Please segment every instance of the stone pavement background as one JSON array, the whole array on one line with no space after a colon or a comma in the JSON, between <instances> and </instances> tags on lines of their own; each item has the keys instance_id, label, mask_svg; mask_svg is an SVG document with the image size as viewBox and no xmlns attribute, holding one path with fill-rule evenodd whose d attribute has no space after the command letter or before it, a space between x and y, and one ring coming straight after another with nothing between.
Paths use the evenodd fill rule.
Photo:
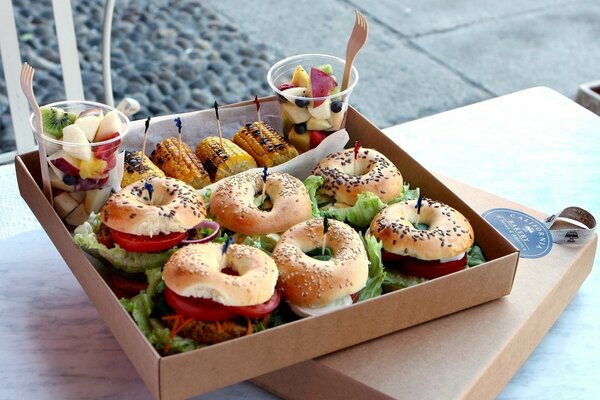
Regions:
<instances>
[{"instance_id":1,"label":"stone pavement background","mask_svg":"<svg viewBox=\"0 0 600 400\"><path fill-rule=\"evenodd\" d=\"M117 3L113 25L113 84L116 102L126 95L139 99L143 107L137 118L209 107L215 99L224 104L270 93L264 78L270 64L285 56L306 52L322 52L344 57L346 44L354 19L353 10L358 9L368 17L370 29L369 41L355 62L362 78L350 102L380 127L390 126L533 86L545 85L574 99L578 84L600 79L600 0L503 1L447 0L381 0L283 1L185 0L122 0ZM53 27L50 1L12 0L18 12L17 24L23 43L23 58L38 68L36 88L43 103L64 98L56 44L51 41ZM87 99L102 101L100 42L102 3L94 0L72 0ZM3 75L0 81L0 152L13 146Z\"/></svg>"}]
</instances>

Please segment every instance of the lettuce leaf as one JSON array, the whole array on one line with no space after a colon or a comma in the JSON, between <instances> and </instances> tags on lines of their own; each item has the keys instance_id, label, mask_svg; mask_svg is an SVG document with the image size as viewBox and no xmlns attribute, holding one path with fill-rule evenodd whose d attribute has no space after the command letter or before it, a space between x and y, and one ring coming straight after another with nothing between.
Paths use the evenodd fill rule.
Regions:
<instances>
[{"instance_id":1,"label":"lettuce leaf","mask_svg":"<svg viewBox=\"0 0 600 400\"><path fill-rule=\"evenodd\" d=\"M386 293L410 287L420 283L426 282L428 279L419 277L411 276L402 273L394 269L386 269L386 275L384 280L382 284L383 289Z\"/></svg>"},{"instance_id":2,"label":"lettuce leaf","mask_svg":"<svg viewBox=\"0 0 600 400\"><path fill-rule=\"evenodd\" d=\"M96 235L101 222L98 214L92 213L87 221L75 229L74 241L77 245L90 254L95 257L101 257L117 268L129 273L138 273L150 268L162 267L171 255L175 252L176 248L158 253L146 253L128 252L116 244L110 249L98 241Z\"/></svg>"},{"instance_id":3,"label":"lettuce leaf","mask_svg":"<svg viewBox=\"0 0 600 400\"><path fill-rule=\"evenodd\" d=\"M419 197L420 192L420 188L410 189L410 185L408 184L404 184L403 187L403 191L401 195L391 200L386 204L390 205L398 202L416 199Z\"/></svg>"},{"instance_id":4,"label":"lettuce leaf","mask_svg":"<svg viewBox=\"0 0 600 400\"><path fill-rule=\"evenodd\" d=\"M485 263L486 261L484 257L483 253L480 247L475 244L473 244L469 250L467 252L467 265L468 267L472 267Z\"/></svg>"},{"instance_id":5,"label":"lettuce leaf","mask_svg":"<svg viewBox=\"0 0 600 400\"><path fill-rule=\"evenodd\" d=\"M386 278L386 273L383 266L381 256L382 243L380 242L374 237L370 235L361 236L369 261L369 272L367 282L365 288L362 289L359 295L359 301L379 296L382 294L382 285Z\"/></svg>"},{"instance_id":6,"label":"lettuce leaf","mask_svg":"<svg viewBox=\"0 0 600 400\"><path fill-rule=\"evenodd\" d=\"M245 236L241 242L242 243L259 249L265 252L270 255L273 251L280 237L278 234L266 234L268 235L252 236ZM236 240L237 243L241 243L239 242Z\"/></svg>"},{"instance_id":7,"label":"lettuce leaf","mask_svg":"<svg viewBox=\"0 0 600 400\"><path fill-rule=\"evenodd\" d=\"M344 222L359 228L366 228L371 222L378 212L386 206L373 192L363 192L358 195L356 203L353 206L344 208L329 207L322 210L322 215Z\"/></svg>"},{"instance_id":8,"label":"lettuce leaf","mask_svg":"<svg viewBox=\"0 0 600 400\"><path fill-rule=\"evenodd\" d=\"M324 178L320 176L311 175L305 179L303 183L308 191L311 202L312 210L312 216L315 218L321 217L321 214L316 196L317 196L317 191L323 184Z\"/></svg>"},{"instance_id":9,"label":"lettuce leaf","mask_svg":"<svg viewBox=\"0 0 600 400\"><path fill-rule=\"evenodd\" d=\"M149 284L148 289L135 296L130 299L121 299L120 301L123 306L131 315L143 334L157 350L164 351L168 344L170 353L178 353L193 350L200 347L195 341L175 335L171 340L171 333L168 327L164 326L157 318L150 318L154 308L156 297L163 293L164 288L164 284L162 280L162 273L160 268L146 270L146 274Z\"/></svg>"}]
</instances>

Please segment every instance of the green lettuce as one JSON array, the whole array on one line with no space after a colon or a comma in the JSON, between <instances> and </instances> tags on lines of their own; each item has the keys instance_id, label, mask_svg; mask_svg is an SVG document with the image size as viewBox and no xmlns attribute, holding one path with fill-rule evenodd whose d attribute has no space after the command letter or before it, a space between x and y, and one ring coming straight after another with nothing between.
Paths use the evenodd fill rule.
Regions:
<instances>
[{"instance_id":1,"label":"green lettuce","mask_svg":"<svg viewBox=\"0 0 600 400\"><path fill-rule=\"evenodd\" d=\"M386 275L384 280L382 283L383 290L387 293L388 292L394 291L410 287L424 282L429 279L419 277L411 276L402 273L392 268L386 270Z\"/></svg>"},{"instance_id":2,"label":"green lettuce","mask_svg":"<svg viewBox=\"0 0 600 400\"><path fill-rule=\"evenodd\" d=\"M123 306L132 316L141 331L144 335L157 350L163 351L169 346L169 354L190 351L199 347L198 343L190 339L180 337L176 335L171 340L171 333L168 327L164 326L158 319L151 317L158 296L162 295L164 288L164 284L162 280L162 273L160 268L146 270L146 274L149 284L148 289L129 299L121 299L120 301Z\"/></svg>"},{"instance_id":3,"label":"green lettuce","mask_svg":"<svg viewBox=\"0 0 600 400\"><path fill-rule=\"evenodd\" d=\"M304 180L304 184L308 191L311 202L312 210L312 216L315 218L321 217L321 213L319 209L319 206L317 198L317 191L323 184L324 178L320 176L311 175Z\"/></svg>"},{"instance_id":4,"label":"green lettuce","mask_svg":"<svg viewBox=\"0 0 600 400\"><path fill-rule=\"evenodd\" d=\"M87 252L96 257L101 257L117 268L129 273L136 273L143 272L149 268L162 267L171 255L175 252L175 248L164 252L156 253L148 253L128 252L116 244L113 248L108 248L97 240L96 234L100 226L101 222L98 214L92 213L87 221L75 229L73 239L76 244Z\"/></svg>"},{"instance_id":5,"label":"green lettuce","mask_svg":"<svg viewBox=\"0 0 600 400\"><path fill-rule=\"evenodd\" d=\"M369 261L369 272L367 282L365 288L362 289L359 296L359 301L379 296L382 294L382 285L386 278L386 273L383 266L381 257L382 243L374 237L370 235L361 236Z\"/></svg>"},{"instance_id":6,"label":"green lettuce","mask_svg":"<svg viewBox=\"0 0 600 400\"><path fill-rule=\"evenodd\" d=\"M344 208L329 207L322 210L323 215L344 222L359 228L366 228L377 214L386 206L373 192L363 192L358 195L356 203L353 206Z\"/></svg>"},{"instance_id":7,"label":"green lettuce","mask_svg":"<svg viewBox=\"0 0 600 400\"><path fill-rule=\"evenodd\" d=\"M391 200L386 204L390 205L398 202L416 199L419 197L420 192L420 188L412 189L410 189L410 185L408 184L404 184L403 187L403 191L401 195Z\"/></svg>"},{"instance_id":8,"label":"green lettuce","mask_svg":"<svg viewBox=\"0 0 600 400\"><path fill-rule=\"evenodd\" d=\"M467 252L467 265L468 267L472 267L485 263L486 261L484 257L483 253L480 247L475 244L473 244L469 249Z\"/></svg>"},{"instance_id":9,"label":"green lettuce","mask_svg":"<svg viewBox=\"0 0 600 400\"><path fill-rule=\"evenodd\" d=\"M241 242L242 243L259 249L265 252L270 255L273 251L280 237L278 234L266 234L268 235L245 236ZM239 242L236 240L237 243L241 243Z\"/></svg>"}]
</instances>

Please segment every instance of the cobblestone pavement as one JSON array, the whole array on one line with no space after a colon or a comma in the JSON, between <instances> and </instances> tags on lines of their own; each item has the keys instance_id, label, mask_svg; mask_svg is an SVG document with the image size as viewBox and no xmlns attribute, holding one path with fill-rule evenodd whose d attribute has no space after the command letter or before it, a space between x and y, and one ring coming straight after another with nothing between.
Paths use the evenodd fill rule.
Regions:
<instances>
[{"instance_id":1,"label":"cobblestone pavement","mask_svg":"<svg viewBox=\"0 0 600 400\"><path fill-rule=\"evenodd\" d=\"M354 19L354 9L360 9L369 19L369 41L356 60L361 79L351 99L352 104L382 128L534 86L548 86L573 99L579 84L600 79L600 0L545 0L489 2L470 0L445 1L391 0L337 0L317 3L307 0L286 1L264 0L257 2L226 0L122 0L117 3L113 22L112 71L115 102L127 95L139 100L143 108L134 118L206 108L216 100L223 104L270 93L264 77L270 64L285 56L302 53L327 53L343 57ZM23 58L37 67L36 88L42 103L64 99L57 46L50 39L54 36L50 1L32 3L25 0L12 0L18 12L17 23L23 47ZM87 99L102 101L101 46L102 2L91 0L72 0ZM13 147L4 81L0 79L0 153Z\"/></svg>"}]
</instances>

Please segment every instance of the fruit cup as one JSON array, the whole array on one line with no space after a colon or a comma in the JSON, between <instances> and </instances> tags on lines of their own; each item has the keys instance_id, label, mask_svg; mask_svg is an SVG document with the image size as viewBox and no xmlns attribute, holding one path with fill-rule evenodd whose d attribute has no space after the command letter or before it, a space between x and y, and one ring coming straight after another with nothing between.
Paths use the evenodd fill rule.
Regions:
<instances>
[{"instance_id":1,"label":"fruit cup","mask_svg":"<svg viewBox=\"0 0 600 400\"><path fill-rule=\"evenodd\" d=\"M36 132L33 114L29 117L29 122L36 137L44 141L55 211L67 224L76 226L84 222L91 212L98 212L114 188L119 190L123 167L123 150L122 141L129 129L130 122L126 115L114 108L99 103L84 101L64 101L41 106L43 134Z\"/></svg>"},{"instance_id":2,"label":"fruit cup","mask_svg":"<svg viewBox=\"0 0 600 400\"><path fill-rule=\"evenodd\" d=\"M342 92L341 88L345 64L344 60L330 55L312 54L305 54L290 57L279 61L270 68L267 75L268 82L280 103L280 108L283 133L294 146L300 151L306 151L317 146L327 135L344 127L349 97L358 81L358 73L355 67L351 69L348 87Z\"/></svg>"}]
</instances>

